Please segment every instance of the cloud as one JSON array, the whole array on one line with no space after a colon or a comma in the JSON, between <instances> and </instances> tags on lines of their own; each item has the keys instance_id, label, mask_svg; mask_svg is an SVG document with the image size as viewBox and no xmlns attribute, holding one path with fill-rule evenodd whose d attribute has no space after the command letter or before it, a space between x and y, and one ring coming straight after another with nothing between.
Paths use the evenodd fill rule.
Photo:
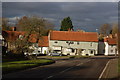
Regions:
<instances>
[{"instance_id":1,"label":"cloud","mask_svg":"<svg viewBox=\"0 0 120 80\"><path fill-rule=\"evenodd\" d=\"M92 19L86 18L85 17L85 21L92 21Z\"/></svg>"},{"instance_id":2,"label":"cloud","mask_svg":"<svg viewBox=\"0 0 120 80\"><path fill-rule=\"evenodd\" d=\"M117 22L118 6L117 2L100 2L58 2L60 3L54 2L10 2L12 3L7 2L3 2L3 17L7 17L13 19L15 19L15 17L19 17L23 16L34 15L42 17L48 20L49 20L55 24L55 29L59 30L60 26L60 23L63 18L70 16L73 23L75 29L80 29L78 28L85 29L87 30L85 31L95 31L95 29L100 27L102 24L107 23Z\"/></svg>"},{"instance_id":3,"label":"cloud","mask_svg":"<svg viewBox=\"0 0 120 80\"><path fill-rule=\"evenodd\" d=\"M56 21L56 19L52 18L43 18L49 21Z\"/></svg>"}]
</instances>

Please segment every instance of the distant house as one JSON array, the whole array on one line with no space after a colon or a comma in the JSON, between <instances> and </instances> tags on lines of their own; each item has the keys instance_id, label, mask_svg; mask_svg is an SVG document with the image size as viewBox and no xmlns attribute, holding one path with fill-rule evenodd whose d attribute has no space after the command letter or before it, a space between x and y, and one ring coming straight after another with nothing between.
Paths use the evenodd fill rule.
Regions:
<instances>
[{"instance_id":1,"label":"distant house","mask_svg":"<svg viewBox=\"0 0 120 80\"><path fill-rule=\"evenodd\" d=\"M113 55L118 54L117 45L117 38L112 38L108 37L104 39L105 48L105 52L104 55Z\"/></svg>"},{"instance_id":2,"label":"distant house","mask_svg":"<svg viewBox=\"0 0 120 80\"><path fill-rule=\"evenodd\" d=\"M4 46L11 50L15 48L17 46L12 42L15 42L17 39L22 37L23 35L24 37L25 32L21 31L2 31L2 35L4 39L3 42L3 46Z\"/></svg>"},{"instance_id":3,"label":"distant house","mask_svg":"<svg viewBox=\"0 0 120 80\"><path fill-rule=\"evenodd\" d=\"M49 43L48 36L42 36L42 37L39 41L38 45L38 49L40 52L40 53L44 54L48 54L49 50Z\"/></svg>"},{"instance_id":4,"label":"distant house","mask_svg":"<svg viewBox=\"0 0 120 80\"><path fill-rule=\"evenodd\" d=\"M86 55L93 56L97 54L98 52L98 34L95 32L82 32L66 31L50 31L48 38L49 38L49 49L52 50L56 50L61 51L62 54L67 55L84 55L82 56Z\"/></svg>"},{"instance_id":5,"label":"distant house","mask_svg":"<svg viewBox=\"0 0 120 80\"><path fill-rule=\"evenodd\" d=\"M38 36L37 34L31 34L29 37L28 41L32 43L32 44L33 45L28 48L32 49L37 53L47 54L48 53L48 49L49 45L48 36L42 36L40 40L37 42L37 37L38 39L37 35ZM9 50L12 50L16 48L17 47L14 42L18 39L23 39L25 34L25 32L23 31L2 31L2 36L4 37L3 46L7 47Z\"/></svg>"}]
</instances>

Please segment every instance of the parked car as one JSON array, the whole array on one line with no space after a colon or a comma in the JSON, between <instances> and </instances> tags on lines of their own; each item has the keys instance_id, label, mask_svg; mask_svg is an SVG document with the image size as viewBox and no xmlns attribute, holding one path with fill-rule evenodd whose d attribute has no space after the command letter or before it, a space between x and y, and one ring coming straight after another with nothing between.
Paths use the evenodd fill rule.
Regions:
<instances>
[{"instance_id":1,"label":"parked car","mask_svg":"<svg viewBox=\"0 0 120 80\"><path fill-rule=\"evenodd\" d=\"M38 50L34 50L33 52L29 53L30 52L26 52L23 54L27 56L28 55L33 55L37 56L41 54L40 53Z\"/></svg>"},{"instance_id":2,"label":"parked car","mask_svg":"<svg viewBox=\"0 0 120 80\"><path fill-rule=\"evenodd\" d=\"M57 50L53 50L55 51L49 53L48 55L51 56L62 56L61 52Z\"/></svg>"}]
</instances>

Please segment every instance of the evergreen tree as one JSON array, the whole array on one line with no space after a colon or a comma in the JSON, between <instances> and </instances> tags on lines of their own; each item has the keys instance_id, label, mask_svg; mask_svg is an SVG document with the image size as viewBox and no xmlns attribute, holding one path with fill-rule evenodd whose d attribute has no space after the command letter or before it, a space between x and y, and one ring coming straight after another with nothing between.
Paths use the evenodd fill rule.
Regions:
<instances>
[{"instance_id":1,"label":"evergreen tree","mask_svg":"<svg viewBox=\"0 0 120 80\"><path fill-rule=\"evenodd\" d=\"M73 29L72 21L71 21L70 17L68 17L64 18L61 22L61 27L60 31L68 31L70 28L70 30Z\"/></svg>"}]
</instances>

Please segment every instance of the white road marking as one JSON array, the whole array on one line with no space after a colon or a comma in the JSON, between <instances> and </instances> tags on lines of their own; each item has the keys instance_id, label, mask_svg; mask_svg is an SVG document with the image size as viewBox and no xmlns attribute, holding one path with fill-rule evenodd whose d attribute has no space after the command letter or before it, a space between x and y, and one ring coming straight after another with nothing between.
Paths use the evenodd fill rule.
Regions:
<instances>
[{"instance_id":1,"label":"white road marking","mask_svg":"<svg viewBox=\"0 0 120 80\"><path fill-rule=\"evenodd\" d=\"M63 73L73 68L74 67L69 67L71 68L68 68L60 72L61 73Z\"/></svg>"},{"instance_id":2,"label":"white road marking","mask_svg":"<svg viewBox=\"0 0 120 80\"><path fill-rule=\"evenodd\" d=\"M92 60L87 60L89 61L85 61L88 62Z\"/></svg>"},{"instance_id":3,"label":"white road marking","mask_svg":"<svg viewBox=\"0 0 120 80\"><path fill-rule=\"evenodd\" d=\"M101 74L100 75L98 80L100 80L102 78L103 74L105 71L107 67L110 62L110 60L109 60L103 70Z\"/></svg>"},{"instance_id":4,"label":"white road marking","mask_svg":"<svg viewBox=\"0 0 120 80\"><path fill-rule=\"evenodd\" d=\"M80 63L80 64L75 65L78 66L79 66L83 64L84 63Z\"/></svg>"},{"instance_id":5,"label":"white road marking","mask_svg":"<svg viewBox=\"0 0 120 80\"><path fill-rule=\"evenodd\" d=\"M46 77L48 78L52 78L54 76L48 76L50 77Z\"/></svg>"},{"instance_id":6,"label":"white road marking","mask_svg":"<svg viewBox=\"0 0 120 80\"><path fill-rule=\"evenodd\" d=\"M90 60L87 61L83 63L80 63L75 66L70 67L58 73L60 74L65 72L77 66L79 66L87 62L92 61ZM48 78L46 79L51 78L56 75L52 75L53 76L46 77ZM58 62L61 63L66 61L61 61L63 62ZM57 73L57 75L58 75L58 74Z\"/></svg>"}]
</instances>

